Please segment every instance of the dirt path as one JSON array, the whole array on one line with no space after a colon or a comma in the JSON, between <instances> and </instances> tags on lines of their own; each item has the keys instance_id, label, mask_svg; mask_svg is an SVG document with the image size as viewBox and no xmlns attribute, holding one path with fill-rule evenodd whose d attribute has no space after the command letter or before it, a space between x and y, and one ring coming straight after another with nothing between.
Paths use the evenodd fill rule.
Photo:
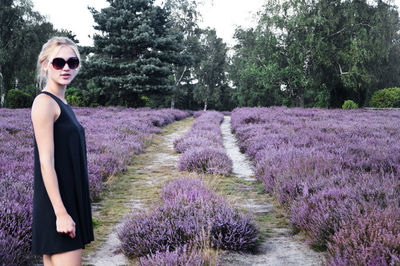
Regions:
<instances>
[{"instance_id":1,"label":"dirt path","mask_svg":"<svg viewBox=\"0 0 400 266\"><path fill-rule=\"evenodd\" d=\"M224 141L224 145L233 162L233 176L221 179L220 189L231 198L234 204L253 213L259 225L263 239L261 243L260 248L256 254L242 254L231 252L220 252L220 259L221 265L308 265L323 265L323 253L317 253L308 248L300 238L300 236L292 236L289 229L286 218L282 211L275 207L271 198L263 192L263 185L258 182L254 177L252 166L248 159L240 152L234 136L231 132L230 121L230 117L226 116L221 126Z\"/></svg>"},{"instance_id":2,"label":"dirt path","mask_svg":"<svg viewBox=\"0 0 400 266\"><path fill-rule=\"evenodd\" d=\"M176 122L165 127L160 135L155 136L150 146L146 148L145 153L135 156L132 162L128 167L127 172L110 180L109 188L103 200L93 206L93 215L95 222L99 224L95 228L95 236L96 240L84 251L83 261L84 265L102 265L106 266L113 265L128 265L135 262L130 262L121 254L115 254L116 249L120 242L117 236L117 231L122 224L123 217L132 212L146 209L149 205L157 196L158 191L167 179L183 175L177 171L177 164L178 156L173 149L173 141L183 135L190 127L194 119L190 118Z\"/></svg>"}]
</instances>

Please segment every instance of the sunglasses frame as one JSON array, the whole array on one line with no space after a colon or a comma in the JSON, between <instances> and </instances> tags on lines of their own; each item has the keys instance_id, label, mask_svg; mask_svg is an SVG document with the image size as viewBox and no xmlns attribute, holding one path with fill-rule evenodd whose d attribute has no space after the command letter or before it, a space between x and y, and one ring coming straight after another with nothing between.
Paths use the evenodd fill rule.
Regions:
<instances>
[{"instance_id":1,"label":"sunglasses frame","mask_svg":"<svg viewBox=\"0 0 400 266\"><path fill-rule=\"evenodd\" d=\"M65 59L60 57L56 57L51 61L51 65L52 63L54 69L58 70L62 70L64 68L65 64L68 64L68 67L73 70L79 67L80 62L78 57L71 57L66 60ZM60 60L60 64L58 64L54 62L56 60ZM75 62L74 62L76 59L77 63ZM76 67L74 64L76 63ZM61 64L61 62L62 63L62 67ZM62 59L62 62L61 61Z\"/></svg>"}]
</instances>

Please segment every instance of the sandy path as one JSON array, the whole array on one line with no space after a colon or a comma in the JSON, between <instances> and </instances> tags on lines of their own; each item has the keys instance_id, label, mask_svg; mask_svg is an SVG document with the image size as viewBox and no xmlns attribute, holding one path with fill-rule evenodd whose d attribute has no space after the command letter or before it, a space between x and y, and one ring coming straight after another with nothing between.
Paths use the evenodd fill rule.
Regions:
<instances>
[{"instance_id":1,"label":"sandy path","mask_svg":"<svg viewBox=\"0 0 400 266\"><path fill-rule=\"evenodd\" d=\"M283 265L287 266L292 265L323 265L323 253L314 252L298 239L298 236L291 236L289 228L275 225L273 222L259 223L260 228L269 226L263 230L270 232L261 244L257 254L241 254L233 252L226 252L221 254L220 259L221 265ZM221 127L225 147L233 162L233 175L247 181L238 186L235 191L243 195L237 195L235 201L238 206L248 210L253 213L255 217L265 216L274 211L273 205L269 200L267 196L259 193L252 193L257 185L257 180L255 179L251 163L245 155L241 153L237 144L234 136L231 132L230 119L229 115L225 117Z\"/></svg>"}]
</instances>

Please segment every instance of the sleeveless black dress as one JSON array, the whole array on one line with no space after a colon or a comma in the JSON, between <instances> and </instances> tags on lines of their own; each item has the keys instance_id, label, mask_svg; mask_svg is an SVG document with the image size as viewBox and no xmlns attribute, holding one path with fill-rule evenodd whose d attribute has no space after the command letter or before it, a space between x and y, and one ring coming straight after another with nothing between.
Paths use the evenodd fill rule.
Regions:
<instances>
[{"instance_id":1,"label":"sleeveless black dress","mask_svg":"<svg viewBox=\"0 0 400 266\"><path fill-rule=\"evenodd\" d=\"M88 178L85 135L84 129L78 121L71 107L63 102L57 96L45 91L41 91L54 99L60 107L61 111L60 115L54 123L54 151L55 169L58 179L60 194L65 207L68 213L72 218L76 225L76 233L75 238L71 238L69 235L56 232L56 217L54 211L43 182L36 139L34 139L34 185L33 208L32 237L32 254L38 255L59 253L84 248L86 244L94 240Z\"/></svg>"}]
</instances>

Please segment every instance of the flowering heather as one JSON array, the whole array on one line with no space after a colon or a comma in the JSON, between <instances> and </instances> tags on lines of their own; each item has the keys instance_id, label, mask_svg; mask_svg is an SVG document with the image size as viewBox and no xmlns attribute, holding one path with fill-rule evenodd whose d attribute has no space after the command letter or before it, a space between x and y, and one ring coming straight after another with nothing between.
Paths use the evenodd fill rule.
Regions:
<instances>
[{"instance_id":1,"label":"flowering heather","mask_svg":"<svg viewBox=\"0 0 400 266\"><path fill-rule=\"evenodd\" d=\"M214 111L199 111L194 113L194 117L198 117L197 118L188 132L182 137L174 141L174 147L177 153L182 153L179 159L178 166L179 170L193 171L198 173L217 174L229 175L232 170L232 162L224 150L223 141L221 133L220 125L223 120L223 116L221 113Z\"/></svg>"},{"instance_id":2,"label":"flowering heather","mask_svg":"<svg viewBox=\"0 0 400 266\"><path fill-rule=\"evenodd\" d=\"M193 248L191 250L185 245L182 247L178 247L175 251L157 252L145 256L138 259L138 265L149 266L183 266L188 265L195 266L210 265L219 264L214 262L210 255L206 254L206 252L202 250L198 250Z\"/></svg>"},{"instance_id":3,"label":"flowering heather","mask_svg":"<svg viewBox=\"0 0 400 266\"><path fill-rule=\"evenodd\" d=\"M30 109L0 109L0 233L0 261L6 265L19 265L26 264L30 259L33 183L33 132L30 115ZM185 117L187 113L177 110L128 109L119 107L110 107L106 108L74 108L77 118L85 128L86 134L89 180L92 199L100 198L104 182L109 176L125 169L127 164L134 153L140 153L144 147L152 138L152 134L160 131L159 127Z\"/></svg>"},{"instance_id":4,"label":"flowering heather","mask_svg":"<svg viewBox=\"0 0 400 266\"><path fill-rule=\"evenodd\" d=\"M176 255L183 247L188 246L201 250L209 246L222 249L246 251L254 249L256 245L258 230L251 219L229 205L224 198L217 195L198 178L179 178L171 181L162 188L160 199L148 213L134 214L126 220L118 235L121 241L121 250L127 257L142 257L149 258L168 256L174 260ZM192 258L192 255L185 254L186 258ZM181 265L190 265L189 260Z\"/></svg>"},{"instance_id":5,"label":"flowering heather","mask_svg":"<svg viewBox=\"0 0 400 266\"><path fill-rule=\"evenodd\" d=\"M231 120L232 128L238 138L241 150L251 157L254 164L257 178L265 184L266 191L273 193L279 201L289 212L289 217L294 228L303 232L308 236L310 245L319 249L328 249L330 264L337 265L392 265L399 264L400 250L399 238L400 226L400 178L400 111L351 110L332 110L289 108L278 108L240 108L233 111Z\"/></svg>"}]
</instances>

